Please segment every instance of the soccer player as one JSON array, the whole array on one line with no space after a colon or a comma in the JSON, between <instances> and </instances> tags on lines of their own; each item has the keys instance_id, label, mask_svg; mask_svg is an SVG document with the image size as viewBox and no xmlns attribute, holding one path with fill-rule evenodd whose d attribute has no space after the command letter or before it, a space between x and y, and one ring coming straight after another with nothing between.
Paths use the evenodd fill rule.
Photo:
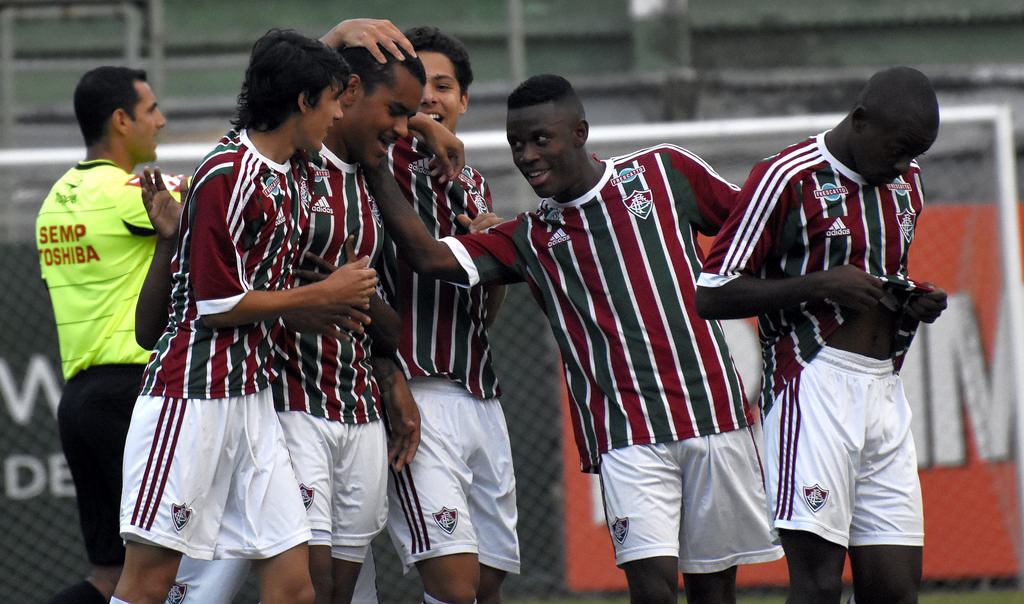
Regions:
<instances>
[{"instance_id":1,"label":"soccer player","mask_svg":"<svg viewBox=\"0 0 1024 604\"><path fill-rule=\"evenodd\" d=\"M287 289L301 226L305 165L291 163L296 149L318 150L330 125L342 115L338 99L347 74L344 64L326 45L289 31L272 30L255 43L241 92L235 126L198 167L186 202L173 269L172 316L148 363L125 445L124 485L121 502L121 534L126 540L126 560L112 602L157 603L164 602L183 553L195 558L238 557L258 559L263 603L313 602L306 543L310 533L268 386L274 375L272 344L282 327L280 316L299 310L326 332L337 331L333 324L342 307L366 307L377 280L364 259L350 263L319 283Z\"/></svg>"},{"instance_id":2,"label":"soccer player","mask_svg":"<svg viewBox=\"0 0 1024 604\"><path fill-rule=\"evenodd\" d=\"M395 200L393 179L375 170L370 179L385 219L385 226L417 273L458 283L527 282L547 317L560 349L571 400L572 419L583 470L601 474L606 514L618 565L625 571L633 602L676 602L679 570L684 573L687 598L692 602L734 602L736 565L778 559L782 550L772 543L750 413L718 322L701 320L692 306L694 283L701 270L695 232L715 233L727 215L736 191L697 157L678 147L663 145L601 162L585 149L589 129L582 106L570 83L557 75L531 76L509 95L506 128L514 162L542 201L538 210L480 233L434 240L407 203Z\"/></svg>"},{"instance_id":3,"label":"soccer player","mask_svg":"<svg viewBox=\"0 0 1024 604\"><path fill-rule=\"evenodd\" d=\"M938 104L929 80L917 70L899 66L876 73L858 95L850 112L835 128L791 146L755 166L742 189L738 202L716 240L698 282L697 303L701 316L721 318L758 316L763 355L763 405L768 499L789 566L791 603L839 602L844 558L849 554L858 604L916 602L922 566L923 512L909 407L897 373L919 321L933 322L946 306L946 293L934 285L912 281L907 272L908 251L923 204L920 171L915 159L932 145L939 131Z\"/></svg>"},{"instance_id":4,"label":"soccer player","mask_svg":"<svg viewBox=\"0 0 1024 604\"><path fill-rule=\"evenodd\" d=\"M506 573L520 571L514 477L509 439L487 336L487 326L492 323L505 292L502 285L466 289L417 275L392 247L382 279L396 293L395 305L402 315L401 360L420 411L422 436L416 458L403 470L390 471L388 532L407 569L415 565L424 583L424 602L499 603L500 587ZM440 184L428 171L434 154L408 136L390 148L389 163L403 194L435 238L456 234L460 219L492 216L489 190L481 174L467 165L451 184ZM473 77L467 51L460 41L432 27L418 27L404 31L425 66L427 78L418 108L454 133L468 102L468 89Z\"/></svg>"},{"instance_id":5,"label":"soccer player","mask_svg":"<svg viewBox=\"0 0 1024 604\"><path fill-rule=\"evenodd\" d=\"M150 353L134 343L134 304L155 246L155 232L142 203L138 178L132 172L136 165L156 159L156 134L167 124L142 70L108 66L89 71L80 78L74 93L74 109L86 146L86 159L67 171L50 191L39 212L37 228L41 272L49 291L57 324L63 375L66 381L57 412L61 442L75 485L82 533L91 568L87 579L53 596L52 603L108 602L124 563L124 548L117 529L124 442L145 364Z\"/></svg>"}]
</instances>

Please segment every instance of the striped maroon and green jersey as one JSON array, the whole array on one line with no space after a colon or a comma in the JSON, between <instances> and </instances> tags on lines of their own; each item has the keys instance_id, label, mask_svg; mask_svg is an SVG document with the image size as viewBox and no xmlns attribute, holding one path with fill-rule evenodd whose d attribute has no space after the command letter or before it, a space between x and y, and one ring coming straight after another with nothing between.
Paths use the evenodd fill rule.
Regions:
<instances>
[{"instance_id":1,"label":"striped maroon and green jersey","mask_svg":"<svg viewBox=\"0 0 1024 604\"><path fill-rule=\"evenodd\" d=\"M351 340L346 342L316 333L300 333L284 328L277 343L281 377L271 384L276 408L280 411L304 411L316 416L346 423L364 423L380 419L379 389L371 370L371 340L369 334L350 334ZM381 223L377 208L356 165L345 163L324 146L319 154L309 154L309 184L312 199L302 207L308 218L299 241L298 268L321 273L315 263L304 257L305 252L312 252L338 267L346 262L344 244L349 235L354 236L354 249L357 257L368 256L372 265L376 264L383 245Z\"/></svg>"},{"instance_id":2,"label":"striped maroon and green jersey","mask_svg":"<svg viewBox=\"0 0 1024 604\"><path fill-rule=\"evenodd\" d=\"M229 311L249 290L278 290L288 287L300 228L299 180L305 176L305 168L297 168L294 162L277 163L259 153L243 131L227 133L199 165L184 205L178 250L172 262L173 281L168 325L151 355L143 380L142 395L209 399L251 394L267 387L276 374L273 367L273 342L282 327L280 321L267 321L227 328L211 328L204 323L200 315Z\"/></svg>"},{"instance_id":3,"label":"striped maroon and green jersey","mask_svg":"<svg viewBox=\"0 0 1024 604\"><path fill-rule=\"evenodd\" d=\"M736 209L723 227L711 249L698 284L710 287L721 285L740 275L771 279L798 276L850 264L882 278L896 296L917 286L907 276L907 257L917 218L924 204L918 164L912 163L910 172L885 185L869 186L860 175L841 163L826 149L823 133L791 146L755 165L738 198ZM843 323L845 310L835 301L827 300L758 316L759 332L763 355L762 405L765 413L770 408L773 395L780 393L825 344L830 335ZM904 314L893 341L894 368L898 370L918 323Z\"/></svg>"},{"instance_id":4,"label":"striped maroon and green jersey","mask_svg":"<svg viewBox=\"0 0 1024 604\"><path fill-rule=\"evenodd\" d=\"M468 274L470 283L526 281L547 316L561 354L569 394L572 424L584 471L597 471L602 452L629 445L668 442L744 428L752 418L720 324L699 318L694 307L695 282L703 259L696 240L697 232L714 235L728 214L737 191L699 158L678 147L662 145L606 161L604 175L590 191L570 203L542 200L539 210L493 227L485 233L445 239Z\"/></svg>"},{"instance_id":5,"label":"striped maroon and green jersey","mask_svg":"<svg viewBox=\"0 0 1024 604\"><path fill-rule=\"evenodd\" d=\"M455 381L477 397L492 398L501 394L493 364L487 332L485 327L487 291L484 287L461 288L446 282L419 277L398 254L389 239L382 277L391 295L391 300L402 320L400 359L407 376L441 376ZM429 165L432 155L412 138L406 138L392 146L389 159L392 171L406 199L414 206L427 229L437 239L466 231L458 226L455 217L462 213L472 217L491 211L490 191L481 174L467 165L454 181L442 186L431 178Z\"/></svg>"}]
</instances>

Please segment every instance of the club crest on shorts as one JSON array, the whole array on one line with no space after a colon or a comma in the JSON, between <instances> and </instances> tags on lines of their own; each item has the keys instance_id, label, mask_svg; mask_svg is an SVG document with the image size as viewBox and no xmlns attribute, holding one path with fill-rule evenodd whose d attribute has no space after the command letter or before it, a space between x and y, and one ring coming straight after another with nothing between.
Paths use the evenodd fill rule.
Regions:
<instances>
[{"instance_id":1,"label":"club crest on shorts","mask_svg":"<svg viewBox=\"0 0 1024 604\"><path fill-rule=\"evenodd\" d=\"M457 525L458 519L458 514L457 509L449 509L446 507L442 507L440 511L433 513L433 517L438 526L448 534L452 534Z\"/></svg>"},{"instance_id":2,"label":"club crest on shorts","mask_svg":"<svg viewBox=\"0 0 1024 604\"><path fill-rule=\"evenodd\" d=\"M826 503L829 496L829 491L824 489L817 483L811 487L803 486L804 499L811 511L817 513Z\"/></svg>"},{"instance_id":3,"label":"club crest on shorts","mask_svg":"<svg viewBox=\"0 0 1024 604\"><path fill-rule=\"evenodd\" d=\"M167 602L170 604L181 604L184 600L188 590L188 586L186 584L178 583L174 583L169 590L167 598Z\"/></svg>"},{"instance_id":4,"label":"club crest on shorts","mask_svg":"<svg viewBox=\"0 0 1024 604\"><path fill-rule=\"evenodd\" d=\"M653 203L653 197L651 191L646 189L635 192L623 201L629 211L639 218L646 219L650 214Z\"/></svg>"},{"instance_id":5,"label":"club crest on shorts","mask_svg":"<svg viewBox=\"0 0 1024 604\"><path fill-rule=\"evenodd\" d=\"M617 543L621 545L624 541L628 534L629 526L629 522L628 517L624 518L620 518L616 517L611 525L611 531L613 536Z\"/></svg>"},{"instance_id":6,"label":"club crest on shorts","mask_svg":"<svg viewBox=\"0 0 1024 604\"><path fill-rule=\"evenodd\" d=\"M314 490L301 483L299 485L299 489L303 505L306 510L310 508L313 502L314 496Z\"/></svg>"},{"instance_id":7,"label":"club crest on shorts","mask_svg":"<svg viewBox=\"0 0 1024 604\"><path fill-rule=\"evenodd\" d=\"M186 504L171 504L171 518L176 530L180 532L188 523L192 517L193 511L190 507L189 509Z\"/></svg>"}]
</instances>

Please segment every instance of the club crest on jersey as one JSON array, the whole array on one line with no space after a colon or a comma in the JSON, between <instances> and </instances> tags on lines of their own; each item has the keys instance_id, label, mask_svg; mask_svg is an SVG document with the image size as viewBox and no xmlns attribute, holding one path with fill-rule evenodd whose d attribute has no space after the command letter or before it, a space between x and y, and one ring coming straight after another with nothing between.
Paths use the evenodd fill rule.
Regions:
<instances>
[{"instance_id":1,"label":"club crest on jersey","mask_svg":"<svg viewBox=\"0 0 1024 604\"><path fill-rule=\"evenodd\" d=\"M382 220L380 212L378 205L373 197L368 195L367 200L370 210L372 218L377 226L382 226Z\"/></svg>"},{"instance_id":2,"label":"club crest on jersey","mask_svg":"<svg viewBox=\"0 0 1024 604\"><path fill-rule=\"evenodd\" d=\"M570 237L566 234L562 228L558 228L551 236L547 245L549 249L559 244L564 243L570 240Z\"/></svg>"},{"instance_id":3,"label":"club crest on jersey","mask_svg":"<svg viewBox=\"0 0 1024 604\"><path fill-rule=\"evenodd\" d=\"M829 491L824 489L817 483L811 487L803 486L804 499L812 512L818 512L827 502L829 495Z\"/></svg>"},{"instance_id":4,"label":"club crest on jersey","mask_svg":"<svg viewBox=\"0 0 1024 604\"><path fill-rule=\"evenodd\" d=\"M457 525L458 519L458 514L457 509L449 509L446 507L442 507L440 511L433 513L433 517L438 526L448 534L452 534Z\"/></svg>"},{"instance_id":5,"label":"club crest on jersey","mask_svg":"<svg viewBox=\"0 0 1024 604\"><path fill-rule=\"evenodd\" d=\"M611 530L613 537L619 545L623 544L628 534L629 526L629 518L620 518L616 517L611 525Z\"/></svg>"},{"instance_id":6,"label":"club crest on jersey","mask_svg":"<svg viewBox=\"0 0 1024 604\"><path fill-rule=\"evenodd\" d=\"M653 197L650 190L645 189L635 192L623 201L627 209L638 218L645 219L649 216L653 205Z\"/></svg>"},{"instance_id":7,"label":"club crest on jersey","mask_svg":"<svg viewBox=\"0 0 1024 604\"><path fill-rule=\"evenodd\" d=\"M486 213L490 211L487 206L485 198L478 191L473 190L470 195L472 201L479 213Z\"/></svg>"},{"instance_id":8,"label":"club crest on jersey","mask_svg":"<svg viewBox=\"0 0 1024 604\"><path fill-rule=\"evenodd\" d=\"M833 237L848 236L852 233L845 224L842 217L836 217L824 235L829 238Z\"/></svg>"},{"instance_id":9,"label":"club crest on jersey","mask_svg":"<svg viewBox=\"0 0 1024 604\"><path fill-rule=\"evenodd\" d=\"M430 159L425 157L409 163L409 168L410 172L426 175L430 175Z\"/></svg>"},{"instance_id":10,"label":"club crest on jersey","mask_svg":"<svg viewBox=\"0 0 1024 604\"><path fill-rule=\"evenodd\" d=\"M646 171L646 166L641 165L637 167L627 167L620 170L616 176L611 179L610 184L613 186L631 182Z\"/></svg>"},{"instance_id":11,"label":"club crest on jersey","mask_svg":"<svg viewBox=\"0 0 1024 604\"><path fill-rule=\"evenodd\" d=\"M299 485L299 489L303 505L307 511L310 508L313 502L315 494L314 490L304 484L300 483Z\"/></svg>"},{"instance_id":12,"label":"club crest on jersey","mask_svg":"<svg viewBox=\"0 0 1024 604\"><path fill-rule=\"evenodd\" d=\"M192 517L193 511L190 507L189 509L186 504L171 504L171 518L176 530L180 532L188 523Z\"/></svg>"},{"instance_id":13,"label":"club crest on jersey","mask_svg":"<svg viewBox=\"0 0 1024 604\"><path fill-rule=\"evenodd\" d=\"M333 210L326 198L322 196L311 206L311 211L317 213L333 215Z\"/></svg>"},{"instance_id":14,"label":"club crest on jersey","mask_svg":"<svg viewBox=\"0 0 1024 604\"><path fill-rule=\"evenodd\" d=\"M849 190L844 186L837 186L830 183L822 186L822 188L813 190L813 194L816 199L824 199L827 201L840 201L844 196L849 194Z\"/></svg>"},{"instance_id":15,"label":"club crest on jersey","mask_svg":"<svg viewBox=\"0 0 1024 604\"><path fill-rule=\"evenodd\" d=\"M900 196L907 196L912 189L911 185L905 182L900 179L895 182L886 184L886 188L891 191Z\"/></svg>"},{"instance_id":16,"label":"club crest on jersey","mask_svg":"<svg viewBox=\"0 0 1024 604\"><path fill-rule=\"evenodd\" d=\"M281 184L281 180L279 174L273 174L264 180L262 191L263 195L268 197L280 195L282 191Z\"/></svg>"},{"instance_id":17,"label":"club crest on jersey","mask_svg":"<svg viewBox=\"0 0 1024 604\"><path fill-rule=\"evenodd\" d=\"M916 223L916 213L912 210L908 210L897 214L897 217L903 237L909 243L912 241Z\"/></svg>"},{"instance_id":18,"label":"club crest on jersey","mask_svg":"<svg viewBox=\"0 0 1024 604\"><path fill-rule=\"evenodd\" d=\"M181 604L184 600L187 594L188 589L188 585L181 583L173 583L168 592L167 602L171 604Z\"/></svg>"}]
</instances>

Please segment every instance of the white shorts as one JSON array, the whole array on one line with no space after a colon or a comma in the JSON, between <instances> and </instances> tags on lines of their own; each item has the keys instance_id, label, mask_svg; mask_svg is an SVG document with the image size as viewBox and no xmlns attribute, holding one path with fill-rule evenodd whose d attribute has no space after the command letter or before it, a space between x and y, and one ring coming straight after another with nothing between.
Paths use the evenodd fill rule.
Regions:
<instances>
[{"instance_id":1,"label":"white shorts","mask_svg":"<svg viewBox=\"0 0 1024 604\"><path fill-rule=\"evenodd\" d=\"M255 394L221 399L182 399L140 396L135 406L125 446L120 531L122 538L165 547L198 559L225 558L269 558L311 539L302 501L295 490L295 478L269 389Z\"/></svg>"},{"instance_id":2,"label":"white shorts","mask_svg":"<svg viewBox=\"0 0 1024 604\"><path fill-rule=\"evenodd\" d=\"M783 552L774 540L767 515L756 430L749 428L662 444L631 445L602 453L600 471L606 516L618 566L636 560L661 556L678 557L678 569L684 573L713 573L738 565L765 562L781 558Z\"/></svg>"},{"instance_id":3,"label":"white shorts","mask_svg":"<svg viewBox=\"0 0 1024 604\"><path fill-rule=\"evenodd\" d=\"M251 560L242 559L198 560L186 556L182 557L174 583L170 588L166 604L231 604L234 600L235 596L247 578L251 567Z\"/></svg>"},{"instance_id":4,"label":"white shorts","mask_svg":"<svg viewBox=\"0 0 1024 604\"><path fill-rule=\"evenodd\" d=\"M776 528L807 531L842 546L882 545L923 546L923 511L915 448L911 431L911 408L906 400L901 379L893 373L892 363L828 347L823 348L775 400L765 420L767 490Z\"/></svg>"},{"instance_id":5,"label":"white shorts","mask_svg":"<svg viewBox=\"0 0 1024 604\"><path fill-rule=\"evenodd\" d=\"M421 440L414 460L400 474L391 470L388 484L389 508L389 534L407 572L417 561L459 553L476 553L481 564L517 575L520 569L515 483L509 439L503 411L497 399L479 399L449 379L416 377L408 383L421 413Z\"/></svg>"},{"instance_id":6,"label":"white shorts","mask_svg":"<svg viewBox=\"0 0 1024 604\"><path fill-rule=\"evenodd\" d=\"M383 530L387 517L387 444L383 421L377 421L361 424L350 424L328 420L300 411L283 411L278 414L284 433L297 481L293 486L305 505L313 535L309 545L331 546L333 558L362 563L372 539Z\"/></svg>"}]
</instances>

